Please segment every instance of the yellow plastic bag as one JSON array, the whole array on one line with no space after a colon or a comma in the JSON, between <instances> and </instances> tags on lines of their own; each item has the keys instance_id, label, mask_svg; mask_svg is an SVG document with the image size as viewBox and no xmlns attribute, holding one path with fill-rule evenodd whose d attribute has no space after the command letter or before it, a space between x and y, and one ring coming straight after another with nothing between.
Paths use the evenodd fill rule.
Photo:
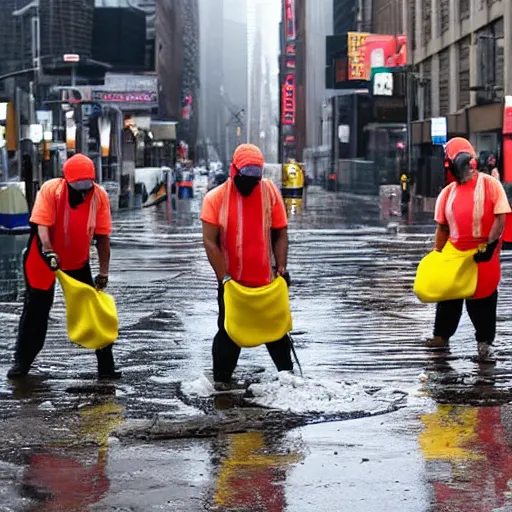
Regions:
<instances>
[{"instance_id":1,"label":"yellow plastic bag","mask_svg":"<svg viewBox=\"0 0 512 512\"><path fill-rule=\"evenodd\" d=\"M74 279L58 269L56 273L62 288L66 305L68 338L74 343L89 349L101 349L115 342L118 336L118 316L115 302L112 296L102 292L98 292L95 288Z\"/></svg>"},{"instance_id":2,"label":"yellow plastic bag","mask_svg":"<svg viewBox=\"0 0 512 512\"><path fill-rule=\"evenodd\" d=\"M289 303L288 288L286 282L282 277L278 277L269 285L257 288L245 287L231 280L225 283L224 288L225 318L225 329L230 338L240 347L253 347L279 340L292 330L292 320Z\"/></svg>"},{"instance_id":3,"label":"yellow plastic bag","mask_svg":"<svg viewBox=\"0 0 512 512\"><path fill-rule=\"evenodd\" d=\"M475 294L478 277L478 267L473 257L478 250L459 251L448 241L442 252L434 251L425 256L418 266L414 287L414 292L423 303L435 303L448 300L463 299L471 298Z\"/></svg>"}]
</instances>

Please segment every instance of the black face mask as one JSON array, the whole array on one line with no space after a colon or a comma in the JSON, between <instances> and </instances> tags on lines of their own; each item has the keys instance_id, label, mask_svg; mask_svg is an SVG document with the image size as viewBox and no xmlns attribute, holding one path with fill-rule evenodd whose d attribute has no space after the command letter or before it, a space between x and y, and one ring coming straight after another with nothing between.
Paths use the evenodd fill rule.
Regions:
<instances>
[{"instance_id":1,"label":"black face mask","mask_svg":"<svg viewBox=\"0 0 512 512\"><path fill-rule=\"evenodd\" d=\"M464 183L470 170L470 163L473 157L468 153L462 152L456 156L451 164L451 171L456 181L460 184Z\"/></svg>"},{"instance_id":2,"label":"black face mask","mask_svg":"<svg viewBox=\"0 0 512 512\"><path fill-rule=\"evenodd\" d=\"M247 197L251 194L260 182L261 178L260 177L244 176L238 174L234 176L234 181L235 185L242 196Z\"/></svg>"},{"instance_id":3,"label":"black face mask","mask_svg":"<svg viewBox=\"0 0 512 512\"><path fill-rule=\"evenodd\" d=\"M68 191L68 198L69 204L72 209L76 209L79 205L83 204L88 195L92 190L92 188L87 190L81 191L76 190L67 183Z\"/></svg>"}]
</instances>

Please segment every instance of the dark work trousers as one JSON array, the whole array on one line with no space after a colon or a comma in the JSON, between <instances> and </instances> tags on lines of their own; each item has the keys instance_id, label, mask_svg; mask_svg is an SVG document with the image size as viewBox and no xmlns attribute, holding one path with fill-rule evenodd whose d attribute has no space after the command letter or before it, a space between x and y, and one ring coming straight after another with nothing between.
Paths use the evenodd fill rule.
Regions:
<instances>
[{"instance_id":1,"label":"dark work trousers","mask_svg":"<svg viewBox=\"0 0 512 512\"><path fill-rule=\"evenodd\" d=\"M237 364L241 349L238 345L230 339L224 327L225 311L223 296L223 287L221 284L218 291L218 303L219 307L218 326L218 331L214 339L212 350L213 360L213 369L214 381L228 383L230 381ZM278 371L293 371L293 366L291 355L291 346L288 334L281 339L281 340L266 344L267 349Z\"/></svg>"},{"instance_id":2,"label":"dark work trousers","mask_svg":"<svg viewBox=\"0 0 512 512\"><path fill-rule=\"evenodd\" d=\"M30 367L38 354L44 346L47 330L50 311L53 305L55 285L48 290L33 289L29 285L26 278L26 289L24 307L20 320L15 352L15 362L23 366ZM99 373L107 373L114 370L114 363L112 351L112 345L96 351ZM64 272L71 277L83 283L94 286L89 262L82 269Z\"/></svg>"},{"instance_id":3,"label":"dark work trousers","mask_svg":"<svg viewBox=\"0 0 512 512\"><path fill-rule=\"evenodd\" d=\"M486 342L490 344L494 341L496 332L496 318L498 293L497 289L493 294L486 298L473 300L465 300L466 308L476 332L476 338L477 342ZM438 303L436 314L434 332L434 336L438 336L448 340L455 334L462 314L464 300L452 300Z\"/></svg>"}]
</instances>

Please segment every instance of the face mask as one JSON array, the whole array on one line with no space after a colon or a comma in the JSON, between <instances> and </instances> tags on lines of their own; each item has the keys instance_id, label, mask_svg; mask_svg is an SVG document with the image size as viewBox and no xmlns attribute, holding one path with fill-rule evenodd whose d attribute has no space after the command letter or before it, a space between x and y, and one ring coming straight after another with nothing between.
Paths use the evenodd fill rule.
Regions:
<instances>
[{"instance_id":1,"label":"face mask","mask_svg":"<svg viewBox=\"0 0 512 512\"><path fill-rule=\"evenodd\" d=\"M234 178L235 185L242 196L247 197L251 194L259 183L260 183L261 179L260 177L244 176L237 174Z\"/></svg>"},{"instance_id":2,"label":"face mask","mask_svg":"<svg viewBox=\"0 0 512 512\"><path fill-rule=\"evenodd\" d=\"M76 209L79 205L83 204L88 195L92 190L92 188L85 190L77 190L72 187L68 183L68 196L69 204L72 209Z\"/></svg>"},{"instance_id":3,"label":"face mask","mask_svg":"<svg viewBox=\"0 0 512 512\"><path fill-rule=\"evenodd\" d=\"M473 174L472 170L470 166L470 162L472 158L468 153L459 153L455 158L451 166L451 171L454 177L458 184L463 184L470 181L471 177Z\"/></svg>"}]
</instances>

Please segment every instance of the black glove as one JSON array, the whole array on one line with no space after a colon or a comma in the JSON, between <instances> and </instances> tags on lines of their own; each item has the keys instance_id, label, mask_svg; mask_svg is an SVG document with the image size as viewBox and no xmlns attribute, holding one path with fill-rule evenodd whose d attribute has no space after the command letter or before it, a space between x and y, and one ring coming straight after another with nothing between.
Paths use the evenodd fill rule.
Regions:
<instances>
[{"instance_id":1,"label":"black glove","mask_svg":"<svg viewBox=\"0 0 512 512\"><path fill-rule=\"evenodd\" d=\"M102 291L103 290L107 287L108 283L108 276L104 276L100 274L99 274L95 277L94 281L95 287L98 291Z\"/></svg>"},{"instance_id":2,"label":"black glove","mask_svg":"<svg viewBox=\"0 0 512 512\"><path fill-rule=\"evenodd\" d=\"M291 280L290 275L288 271L287 271L282 274L281 275L281 276L285 281L288 287L288 289L291 285Z\"/></svg>"},{"instance_id":3,"label":"black glove","mask_svg":"<svg viewBox=\"0 0 512 512\"><path fill-rule=\"evenodd\" d=\"M57 254L55 252L51 251L47 251L42 253L42 255L46 262L49 266L52 271L57 271L59 268L59 258Z\"/></svg>"},{"instance_id":4,"label":"black glove","mask_svg":"<svg viewBox=\"0 0 512 512\"><path fill-rule=\"evenodd\" d=\"M478 263L487 262L491 260L500 240L498 239L493 242L487 244L484 250L479 250L474 256L474 261Z\"/></svg>"}]
</instances>

